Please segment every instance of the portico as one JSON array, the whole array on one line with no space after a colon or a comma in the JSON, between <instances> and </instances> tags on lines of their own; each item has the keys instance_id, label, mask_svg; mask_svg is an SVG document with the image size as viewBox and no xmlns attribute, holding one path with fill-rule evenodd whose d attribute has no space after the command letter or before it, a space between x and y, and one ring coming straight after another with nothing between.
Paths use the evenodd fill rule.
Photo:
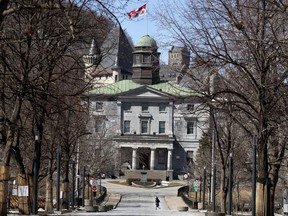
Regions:
<instances>
[{"instance_id":1,"label":"portico","mask_svg":"<svg viewBox=\"0 0 288 216\"><path fill-rule=\"evenodd\" d=\"M121 164L128 163L132 168L128 170L129 173L143 170L156 172L160 171L165 173L172 172L172 158L173 142L173 138L168 136L153 136L125 135L126 136L121 136L114 139L118 144L119 148L119 152L121 156L121 160L119 161Z\"/></svg>"},{"instance_id":2,"label":"portico","mask_svg":"<svg viewBox=\"0 0 288 216\"><path fill-rule=\"evenodd\" d=\"M172 153L172 149L164 149L163 147L159 148L149 148L137 147L139 148L131 147L121 147L122 149L125 148L130 148L132 149L131 164L132 164L131 169L134 170L140 169L155 170L172 170L171 161ZM122 162L129 161L129 155L123 156L121 154Z\"/></svg>"}]
</instances>

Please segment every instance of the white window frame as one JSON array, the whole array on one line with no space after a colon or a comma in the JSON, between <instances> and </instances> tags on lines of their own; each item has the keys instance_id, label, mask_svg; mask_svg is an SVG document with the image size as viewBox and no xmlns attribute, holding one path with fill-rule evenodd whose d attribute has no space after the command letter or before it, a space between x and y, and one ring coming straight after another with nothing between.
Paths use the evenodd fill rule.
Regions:
<instances>
[{"instance_id":1,"label":"white window frame","mask_svg":"<svg viewBox=\"0 0 288 216\"><path fill-rule=\"evenodd\" d=\"M148 119L144 119L140 121L140 126L141 128L140 127L141 134L149 134L149 120ZM145 133L143 130L143 123L146 122L147 122L147 128Z\"/></svg>"},{"instance_id":2,"label":"white window frame","mask_svg":"<svg viewBox=\"0 0 288 216\"><path fill-rule=\"evenodd\" d=\"M194 121L187 121L186 124L186 132L189 136L189 133L191 135L195 135L196 133L196 122ZM191 132L190 128L191 129L190 123L191 125L192 123L192 132Z\"/></svg>"},{"instance_id":3,"label":"white window frame","mask_svg":"<svg viewBox=\"0 0 288 216\"><path fill-rule=\"evenodd\" d=\"M166 122L164 121L159 121L159 134L165 134L166 132ZM163 127L162 123L163 125L164 123L164 129Z\"/></svg>"},{"instance_id":4,"label":"white window frame","mask_svg":"<svg viewBox=\"0 0 288 216\"><path fill-rule=\"evenodd\" d=\"M123 133L130 133L131 131L131 121L129 120L125 120L123 124Z\"/></svg>"}]
</instances>

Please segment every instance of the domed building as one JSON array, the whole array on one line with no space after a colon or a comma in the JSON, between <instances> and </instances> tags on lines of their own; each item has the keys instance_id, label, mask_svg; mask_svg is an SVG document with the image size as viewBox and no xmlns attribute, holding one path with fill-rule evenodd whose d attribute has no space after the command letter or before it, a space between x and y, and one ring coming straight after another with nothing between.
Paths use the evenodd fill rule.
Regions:
<instances>
[{"instance_id":1,"label":"domed building","mask_svg":"<svg viewBox=\"0 0 288 216\"><path fill-rule=\"evenodd\" d=\"M105 145L109 146L109 150L114 150L113 167L116 176L120 174L124 175L124 178L140 178L144 169L147 173L147 179L154 179L171 180L190 171L203 131L207 129L208 119L208 115L197 111L201 104L199 95L191 90L171 81L160 82L159 72L160 68L159 60L160 54L155 40L150 35L145 35L138 40L132 53L133 54L132 75L131 79L122 80L93 89L86 93L90 104L90 119L89 130L92 134L88 142L92 145L105 141ZM123 164L127 167L123 169Z\"/></svg>"},{"instance_id":2,"label":"domed building","mask_svg":"<svg viewBox=\"0 0 288 216\"><path fill-rule=\"evenodd\" d=\"M159 61L160 54L158 51L157 43L156 42L153 38L148 35L145 35L139 39L135 46L135 50L133 53L133 73L132 80L137 83L144 84L155 84L160 82L159 73L160 66Z\"/></svg>"}]
</instances>

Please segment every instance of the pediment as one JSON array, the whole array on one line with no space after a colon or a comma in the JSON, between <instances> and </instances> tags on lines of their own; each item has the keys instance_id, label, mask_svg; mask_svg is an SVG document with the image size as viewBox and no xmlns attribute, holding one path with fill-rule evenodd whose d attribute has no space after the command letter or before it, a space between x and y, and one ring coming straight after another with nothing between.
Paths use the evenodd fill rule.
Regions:
<instances>
[{"instance_id":1,"label":"pediment","mask_svg":"<svg viewBox=\"0 0 288 216\"><path fill-rule=\"evenodd\" d=\"M158 99L156 98L163 99L169 99L170 97L169 95L161 91L150 88L147 86L143 86L145 87L140 87L129 91L119 95L120 98L148 98L146 99L151 98Z\"/></svg>"}]
</instances>

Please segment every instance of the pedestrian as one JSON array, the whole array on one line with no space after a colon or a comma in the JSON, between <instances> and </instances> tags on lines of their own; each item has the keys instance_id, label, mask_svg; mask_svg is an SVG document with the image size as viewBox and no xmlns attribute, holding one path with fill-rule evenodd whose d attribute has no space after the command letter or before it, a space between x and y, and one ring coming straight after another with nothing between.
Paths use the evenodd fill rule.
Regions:
<instances>
[{"instance_id":1,"label":"pedestrian","mask_svg":"<svg viewBox=\"0 0 288 216\"><path fill-rule=\"evenodd\" d=\"M158 207L160 210L159 202L160 204L160 201L158 197L156 195L155 201L156 207L156 211Z\"/></svg>"}]
</instances>

